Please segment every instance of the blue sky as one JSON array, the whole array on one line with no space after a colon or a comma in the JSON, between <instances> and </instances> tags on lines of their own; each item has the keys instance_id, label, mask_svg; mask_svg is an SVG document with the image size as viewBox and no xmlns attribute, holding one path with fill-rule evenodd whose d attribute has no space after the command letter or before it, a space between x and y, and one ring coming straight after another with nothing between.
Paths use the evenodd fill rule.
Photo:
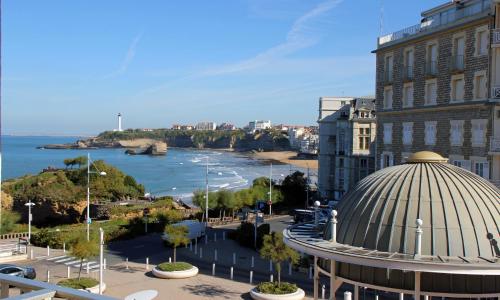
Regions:
<instances>
[{"instance_id":1,"label":"blue sky","mask_svg":"<svg viewBox=\"0 0 500 300\"><path fill-rule=\"evenodd\" d=\"M421 0L417 1L385 0L178 0L105 0L2 0L2 129L4 134L93 134L116 127L116 113L124 114L124 128L146 127L151 128L170 127L172 123L194 123L207 120L234 123L241 126L253 119L271 119L273 123L302 124L315 124L318 114L318 97L323 96L364 96L374 94L375 56L369 52L376 47L376 39L380 32L380 9L383 2L383 33L388 33L418 23L420 11L445 2L445 0Z\"/></svg>"}]
</instances>

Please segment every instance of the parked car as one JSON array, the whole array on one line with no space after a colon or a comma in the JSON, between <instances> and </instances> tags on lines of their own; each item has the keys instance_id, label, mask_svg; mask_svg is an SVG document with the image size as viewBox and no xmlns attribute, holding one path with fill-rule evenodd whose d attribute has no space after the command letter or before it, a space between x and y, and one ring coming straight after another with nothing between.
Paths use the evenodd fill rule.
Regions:
<instances>
[{"instance_id":1,"label":"parked car","mask_svg":"<svg viewBox=\"0 0 500 300\"><path fill-rule=\"evenodd\" d=\"M295 209L294 212L294 223L300 223L309 222L314 220L314 211L312 210L299 209Z\"/></svg>"},{"instance_id":2,"label":"parked car","mask_svg":"<svg viewBox=\"0 0 500 300\"><path fill-rule=\"evenodd\" d=\"M197 220L186 220L173 224L173 226L186 226L188 229L188 238L191 240L200 238L205 235L205 223L202 223ZM168 242L168 235L165 233L163 233L162 238L163 240Z\"/></svg>"},{"instance_id":3,"label":"parked car","mask_svg":"<svg viewBox=\"0 0 500 300\"><path fill-rule=\"evenodd\" d=\"M29 279L35 279L36 277L36 273L34 268L26 266L18 266L10 264L0 264L0 273L8 275L21 277Z\"/></svg>"}]
</instances>

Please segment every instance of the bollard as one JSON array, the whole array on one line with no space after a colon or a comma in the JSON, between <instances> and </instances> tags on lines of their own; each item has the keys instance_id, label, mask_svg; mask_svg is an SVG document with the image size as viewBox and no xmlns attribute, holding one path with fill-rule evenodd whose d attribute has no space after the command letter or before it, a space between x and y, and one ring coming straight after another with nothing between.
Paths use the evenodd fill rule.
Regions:
<instances>
[{"instance_id":1,"label":"bollard","mask_svg":"<svg viewBox=\"0 0 500 300\"><path fill-rule=\"evenodd\" d=\"M66 252L65 242L63 242L63 254L67 253Z\"/></svg>"},{"instance_id":2,"label":"bollard","mask_svg":"<svg viewBox=\"0 0 500 300\"><path fill-rule=\"evenodd\" d=\"M251 268L254 268L254 256L252 256L251 259Z\"/></svg>"},{"instance_id":3,"label":"bollard","mask_svg":"<svg viewBox=\"0 0 500 300\"><path fill-rule=\"evenodd\" d=\"M218 233L214 232L214 242L217 242L217 234Z\"/></svg>"},{"instance_id":4,"label":"bollard","mask_svg":"<svg viewBox=\"0 0 500 300\"><path fill-rule=\"evenodd\" d=\"M86 267L86 274L89 274L89 263L87 260Z\"/></svg>"},{"instance_id":5,"label":"bollard","mask_svg":"<svg viewBox=\"0 0 500 300\"><path fill-rule=\"evenodd\" d=\"M233 267L230 267L230 279L233 280Z\"/></svg>"},{"instance_id":6,"label":"bollard","mask_svg":"<svg viewBox=\"0 0 500 300\"><path fill-rule=\"evenodd\" d=\"M200 252L199 255L200 253L200 258L203 258L203 248L200 247Z\"/></svg>"},{"instance_id":7,"label":"bollard","mask_svg":"<svg viewBox=\"0 0 500 300\"><path fill-rule=\"evenodd\" d=\"M170 256L169 259L169 263L173 262L172 261Z\"/></svg>"},{"instance_id":8,"label":"bollard","mask_svg":"<svg viewBox=\"0 0 500 300\"><path fill-rule=\"evenodd\" d=\"M270 274L270 280L271 284L273 281L274 283L273 274Z\"/></svg>"},{"instance_id":9,"label":"bollard","mask_svg":"<svg viewBox=\"0 0 500 300\"><path fill-rule=\"evenodd\" d=\"M128 270L129 269L128 260L128 256L126 259L126 269Z\"/></svg>"},{"instance_id":10,"label":"bollard","mask_svg":"<svg viewBox=\"0 0 500 300\"><path fill-rule=\"evenodd\" d=\"M236 263L236 253L233 252L233 265L237 264Z\"/></svg>"},{"instance_id":11,"label":"bollard","mask_svg":"<svg viewBox=\"0 0 500 300\"><path fill-rule=\"evenodd\" d=\"M273 265L271 260L269 260L269 271L272 272L273 272Z\"/></svg>"},{"instance_id":12,"label":"bollard","mask_svg":"<svg viewBox=\"0 0 500 300\"><path fill-rule=\"evenodd\" d=\"M31 259L34 259L34 256L33 249L30 250L30 255Z\"/></svg>"},{"instance_id":13,"label":"bollard","mask_svg":"<svg viewBox=\"0 0 500 300\"><path fill-rule=\"evenodd\" d=\"M323 300L327 299L325 298L326 288L324 284L323 283L322 288L321 295L323 296L321 296Z\"/></svg>"},{"instance_id":14,"label":"bollard","mask_svg":"<svg viewBox=\"0 0 500 300\"><path fill-rule=\"evenodd\" d=\"M208 242L208 237L209 236L205 235L205 246Z\"/></svg>"},{"instance_id":15,"label":"bollard","mask_svg":"<svg viewBox=\"0 0 500 300\"><path fill-rule=\"evenodd\" d=\"M288 267L288 275L292 275L292 264L293 263L289 262Z\"/></svg>"},{"instance_id":16,"label":"bollard","mask_svg":"<svg viewBox=\"0 0 500 300\"><path fill-rule=\"evenodd\" d=\"M345 292L344 293L344 300L351 300L352 298L352 293L348 291L347 291Z\"/></svg>"},{"instance_id":17,"label":"bollard","mask_svg":"<svg viewBox=\"0 0 500 300\"><path fill-rule=\"evenodd\" d=\"M47 256L50 256L50 248L48 244L47 247Z\"/></svg>"},{"instance_id":18,"label":"bollard","mask_svg":"<svg viewBox=\"0 0 500 300\"><path fill-rule=\"evenodd\" d=\"M188 248L188 244L186 244L188 243L184 244L186 249Z\"/></svg>"},{"instance_id":19,"label":"bollard","mask_svg":"<svg viewBox=\"0 0 500 300\"><path fill-rule=\"evenodd\" d=\"M312 266L310 266L309 269L309 279L312 279L313 275L312 277L313 271Z\"/></svg>"},{"instance_id":20,"label":"bollard","mask_svg":"<svg viewBox=\"0 0 500 300\"><path fill-rule=\"evenodd\" d=\"M149 270L149 257L146 257L146 270Z\"/></svg>"},{"instance_id":21,"label":"bollard","mask_svg":"<svg viewBox=\"0 0 500 300\"><path fill-rule=\"evenodd\" d=\"M223 240L225 240L225 231L223 231L222 234Z\"/></svg>"},{"instance_id":22,"label":"bollard","mask_svg":"<svg viewBox=\"0 0 500 300\"><path fill-rule=\"evenodd\" d=\"M251 285L253 282L253 271L250 271L250 280L249 281Z\"/></svg>"},{"instance_id":23,"label":"bollard","mask_svg":"<svg viewBox=\"0 0 500 300\"><path fill-rule=\"evenodd\" d=\"M189 245L190 251L193 251L192 242L190 241Z\"/></svg>"},{"instance_id":24,"label":"bollard","mask_svg":"<svg viewBox=\"0 0 500 300\"><path fill-rule=\"evenodd\" d=\"M106 267L106 258L103 258L103 268L105 271Z\"/></svg>"},{"instance_id":25,"label":"bollard","mask_svg":"<svg viewBox=\"0 0 500 300\"><path fill-rule=\"evenodd\" d=\"M50 281L50 270L47 270L47 283L51 282Z\"/></svg>"},{"instance_id":26,"label":"bollard","mask_svg":"<svg viewBox=\"0 0 500 300\"><path fill-rule=\"evenodd\" d=\"M67 266L67 276L68 280L71 276L70 277L71 273L71 267L69 266Z\"/></svg>"},{"instance_id":27,"label":"bollard","mask_svg":"<svg viewBox=\"0 0 500 300\"><path fill-rule=\"evenodd\" d=\"M379 300L379 297L377 293L375 296L375 300Z\"/></svg>"},{"instance_id":28,"label":"bollard","mask_svg":"<svg viewBox=\"0 0 500 300\"><path fill-rule=\"evenodd\" d=\"M194 253L196 256L198 252L197 249L197 245L195 245L194 249Z\"/></svg>"},{"instance_id":29,"label":"bollard","mask_svg":"<svg viewBox=\"0 0 500 300\"><path fill-rule=\"evenodd\" d=\"M214 252L214 261L217 261L217 249L215 249Z\"/></svg>"},{"instance_id":30,"label":"bollard","mask_svg":"<svg viewBox=\"0 0 500 300\"><path fill-rule=\"evenodd\" d=\"M212 266L212 276L215 276L215 263L213 263Z\"/></svg>"}]
</instances>

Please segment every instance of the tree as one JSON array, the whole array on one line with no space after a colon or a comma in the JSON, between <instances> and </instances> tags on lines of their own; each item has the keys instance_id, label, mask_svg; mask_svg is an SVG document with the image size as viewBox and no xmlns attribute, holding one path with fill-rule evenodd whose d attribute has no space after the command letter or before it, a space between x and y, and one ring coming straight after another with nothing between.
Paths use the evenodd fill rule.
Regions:
<instances>
[{"instance_id":1,"label":"tree","mask_svg":"<svg viewBox=\"0 0 500 300\"><path fill-rule=\"evenodd\" d=\"M63 161L67 169L69 166L70 168L74 168L73 167L75 164L75 159L67 158L69 159L64 159L64 161Z\"/></svg>"},{"instance_id":2,"label":"tree","mask_svg":"<svg viewBox=\"0 0 500 300\"><path fill-rule=\"evenodd\" d=\"M83 260L95 256L99 254L99 247L98 242L92 239L88 241L82 237L77 239L72 246L71 252L72 256L80 259L80 266L78 276L78 280L80 280L83 263Z\"/></svg>"},{"instance_id":3,"label":"tree","mask_svg":"<svg viewBox=\"0 0 500 300\"><path fill-rule=\"evenodd\" d=\"M174 252L174 264L176 261L176 247L177 247L181 245L186 244L189 242L188 233L189 231L187 226L183 226L167 225L165 229L165 233L167 234L167 238L169 243L172 244Z\"/></svg>"},{"instance_id":4,"label":"tree","mask_svg":"<svg viewBox=\"0 0 500 300\"><path fill-rule=\"evenodd\" d=\"M286 177L283 181L281 186L281 190L284 198L284 202L288 205L303 204L306 198L307 179L302 172L297 171L292 174Z\"/></svg>"},{"instance_id":5,"label":"tree","mask_svg":"<svg viewBox=\"0 0 500 300\"><path fill-rule=\"evenodd\" d=\"M265 235L263 241L263 245L260 251L260 254L262 258L271 260L275 265L275 268L277 272L278 276L278 286L282 285L280 277L281 273L281 263L288 260L292 263L297 263L299 259L299 254L294 250L286 245L283 240L283 236L281 233L277 233L273 231L271 234Z\"/></svg>"},{"instance_id":6,"label":"tree","mask_svg":"<svg viewBox=\"0 0 500 300\"><path fill-rule=\"evenodd\" d=\"M85 166L87 163L87 157L83 156L80 156L73 159L74 164L78 165L79 168L81 168L81 166Z\"/></svg>"}]
</instances>

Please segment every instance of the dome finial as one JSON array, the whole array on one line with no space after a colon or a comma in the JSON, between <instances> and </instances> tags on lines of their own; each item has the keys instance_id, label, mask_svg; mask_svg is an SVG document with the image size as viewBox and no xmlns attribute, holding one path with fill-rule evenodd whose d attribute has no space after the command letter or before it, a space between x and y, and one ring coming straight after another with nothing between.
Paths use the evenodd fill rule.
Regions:
<instances>
[{"instance_id":1,"label":"dome finial","mask_svg":"<svg viewBox=\"0 0 500 300\"><path fill-rule=\"evenodd\" d=\"M412 154L409 156L406 162L409 163L446 163L449 161L448 160L437 153L429 151L421 151Z\"/></svg>"}]
</instances>

